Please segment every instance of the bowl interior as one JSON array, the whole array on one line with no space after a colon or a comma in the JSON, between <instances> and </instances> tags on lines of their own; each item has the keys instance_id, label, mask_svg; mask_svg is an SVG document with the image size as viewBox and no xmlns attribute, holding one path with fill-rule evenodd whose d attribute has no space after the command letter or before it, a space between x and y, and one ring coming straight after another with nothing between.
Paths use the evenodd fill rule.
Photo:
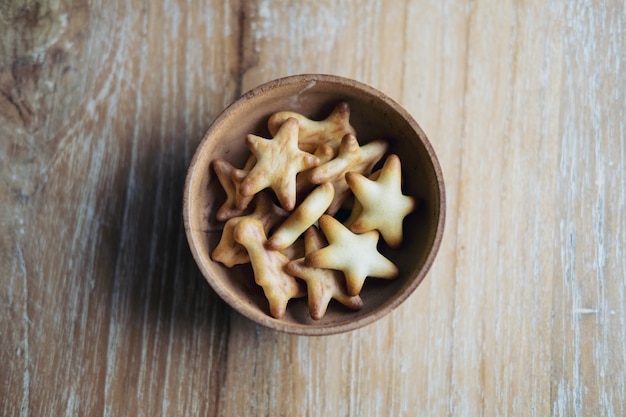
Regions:
<instances>
[{"instance_id":1,"label":"bowl interior","mask_svg":"<svg viewBox=\"0 0 626 417\"><path fill-rule=\"evenodd\" d=\"M276 80L254 89L229 106L213 123L200 143L189 169L185 192L184 211L185 227L192 252L204 276L218 294L237 311L261 324L278 330L311 335L336 333L361 327L385 315L408 297L423 279L433 261L441 239L444 220L444 191L441 170L428 139L414 120L396 103L377 90L352 80L334 76L316 75L302 75ZM385 139L390 143L389 152L397 154L402 161L403 193L419 198L419 208L404 219L404 241L400 249L390 250L381 242L379 249L399 267L400 275L394 280L367 279L361 293L365 306L359 311L352 311L332 300L325 316L319 321L310 319L306 298L290 300L286 317L277 320L269 316L267 302L261 289L255 284L250 264L228 268L210 259L210 254L220 239L223 223L216 220L215 214L225 199L225 194L210 165L215 158L225 158L238 168L243 166L249 154L244 138L250 133L270 138L266 121L275 112L286 110L299 112L312 119L320 120L326 117L340 99L347 101L351 111L350 122L356 130L359 143L364 144L376 139Z\"/></svg>"}]
</instances>

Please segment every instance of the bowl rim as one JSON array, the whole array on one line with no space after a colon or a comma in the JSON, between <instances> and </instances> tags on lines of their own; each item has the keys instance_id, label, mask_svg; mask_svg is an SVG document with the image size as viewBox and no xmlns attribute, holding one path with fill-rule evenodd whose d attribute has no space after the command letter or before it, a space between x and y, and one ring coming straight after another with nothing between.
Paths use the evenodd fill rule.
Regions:
<instances>
[{"instance_id":1,"label":"bowl rim","mask_svg":"<svg viewBox=\"0 0 626 417\"><path fill-rule=\"evenodd\" d=\"M243 94L222 110L211 123L198 144L189 164L185 180L183 196L183 218L186 237L193 257L203 277L223 301L236 311L254 322L275 330L292 334L312 336L328 335L342 333L358 329L374 322L387 315L404 302L417 288L422 282L431 268L440 247L445 226L446 210L446 200L443 173L439 160L429 139L416 121L406 109L382 91L357 80L336 75L317 73L303 73L277 78L263 83ZM340 323L318 324L293 323L274 318L266 314L259 314L257 310L239 303L214 279L205 264L206 255L200 254L191 225L191 191L196 172L196 167L203 156L203 149L211 138L214 131L237 109L256 97L276 88L300 84L309 85L313 83L335 84L354 88L381 101L391 109L399 114L417 134L431 162L435 176L439 203L437 208L438 216L434 237L422 267L416 272L408 285L394 297L356 320Z\"/></svg>"}]
</instances>

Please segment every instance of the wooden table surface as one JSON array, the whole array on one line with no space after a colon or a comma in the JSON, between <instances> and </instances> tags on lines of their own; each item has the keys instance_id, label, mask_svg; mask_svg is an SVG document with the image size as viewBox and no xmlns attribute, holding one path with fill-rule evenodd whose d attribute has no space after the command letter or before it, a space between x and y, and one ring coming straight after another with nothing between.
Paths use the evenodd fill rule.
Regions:
<instances>
[{"instance_id":1,"label":"wooden table surface","mask_svg":"<svg viewBox=\"0 0 626 417\"><path fill-rule=\"evenodd\" d=\"M472 0L360 1L83 0L1 1L0 8L0 415L4 416L196 416L626 416L626 8L622 0ZM316 338L287 335L257 326L228 307L204 281L191 255L184 232L181 208L185 173L197 144L216 115L242 93L270 79L305 72L330 73L354 78L380 89L407 108L428 135L442 163L447 189L447 222L441 250L425 281L404 305L374 324L346 334Z\"/></svg>"}]
</instances>

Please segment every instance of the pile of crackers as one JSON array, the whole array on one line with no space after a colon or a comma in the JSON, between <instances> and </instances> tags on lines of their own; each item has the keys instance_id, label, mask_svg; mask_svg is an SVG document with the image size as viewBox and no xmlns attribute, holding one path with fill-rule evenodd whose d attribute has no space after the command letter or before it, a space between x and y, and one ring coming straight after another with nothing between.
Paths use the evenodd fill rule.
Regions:
<instances>
[{"instance_id":1,"label":"pile of crackers","mask_svg":"<svg viewBox=\"0 0 626 417\"><path fill-rule=\"evenodd\" d=\"M338 102L327 119L316 121L290 110L273 114L267 121L271 139L250 134L245 138L251 155L242 169L236 168L225 159L214 159L212 166L226 194L226 200L217 211L216 219L224 223L221 239L211 254L212 259L229 267L246 263L251 263L255 281L262 288L269 305L269 314L278 320L286 314L288 301L293 298L308 297L309 313L313 319L320 320L325 315L329 303L333 299L351 309L358 310L364 305L360 293L367 277L393 280L399 272L395 264L378 251L380 238L391 248L399 248L403 239L403 218L416 208L417 198L403 194L400 158L394 154L387 155L389 144L384 140L377 140L361 145L350 122L350 110L348 102ZM348 212L348 216L338 216L339 212ZM383 167L372 172L381 162Z\"/></svg>"}]
</instances>

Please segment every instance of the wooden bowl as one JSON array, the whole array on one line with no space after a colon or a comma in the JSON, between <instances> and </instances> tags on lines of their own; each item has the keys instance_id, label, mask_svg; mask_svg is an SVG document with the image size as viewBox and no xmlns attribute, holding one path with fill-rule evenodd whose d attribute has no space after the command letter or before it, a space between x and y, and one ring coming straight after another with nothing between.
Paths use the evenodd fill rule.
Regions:
<instances>
[{"instance_id":1,"label":"wooden bowl","mask_svg":"<svg viewBox=\"0 0 626 417\"><path fill-rule=\"evenodd\" d=\"M400 305L422 282L433 262L442 238L445 214L444 183L440 166L429 140L414 119L397 103L378 90L353 80L331 75L305 74L273 80L248 92L223 111L210 126L198 147L189 168L185 186L183 206L185 229L192 253L203 275L218 295L237 311L255 322L273 329L301 335L320 335L340 333L361 327L382 317ZM379 249L398 266L401 274L394 280L367 278L361 294L365 306L359 311L350 310L333 300L323 318L317 321L310 318L306 298L292 299L283 318L275 319L269 315L268 304L260 287L255 284L252 270L249 264L227 268L211 259L210 254L219 241L223 224L215 219L216 211L224 201L225 195L210 164L215 158L225 158L237 167L242 168L249 154L244 138L250 133L269 138L267 119L275 112L286 110L295 111L315 120L324 119L341 99L347 101L351 109L350 121L361 145L376 139L385 139L390 143L389 152L399 155L402 163L404 194L415 196L420 200L420 207L404 219L404 241L400 249L390 250L379 243Z\"/></svg>"}]
</instances>

